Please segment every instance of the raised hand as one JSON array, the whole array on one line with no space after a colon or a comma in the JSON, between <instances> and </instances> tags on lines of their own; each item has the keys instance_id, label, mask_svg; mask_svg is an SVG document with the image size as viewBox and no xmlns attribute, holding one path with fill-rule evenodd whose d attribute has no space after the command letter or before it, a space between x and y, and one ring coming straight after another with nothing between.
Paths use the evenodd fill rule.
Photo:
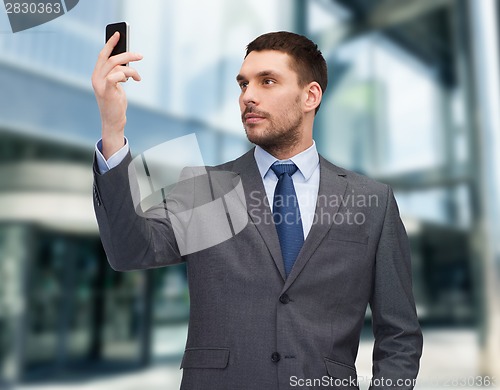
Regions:
<instances>
[{"instance_id":1,"label":"raised hand","mask_svg":"<svg viewBox=\"0 0 500 390\"><path fill-rule=\"evenodd\" d=\"M141 60L143 58L141 54L128 52L122 53L115 56L109 57L112 51L119 39L119 34L117 31L107 42L99 55L91 78L94 91L100 112L102 127L102 140L103 154L106 159L110 157L124 145L124 131L126 120L127 98L121 83L126 82L131 76L134 81L140 81L141 77L136 70L129 66L123 66L122 64Z\"/></svg>"}]
</instances>

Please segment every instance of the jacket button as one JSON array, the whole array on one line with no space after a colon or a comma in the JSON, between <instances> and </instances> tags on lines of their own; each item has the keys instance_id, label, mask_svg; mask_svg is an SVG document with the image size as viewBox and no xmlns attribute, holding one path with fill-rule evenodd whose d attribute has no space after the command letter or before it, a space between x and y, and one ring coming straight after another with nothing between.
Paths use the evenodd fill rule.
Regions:
<instances>
[{"instance_id":1,"label":"jacket button","mask_svg":"<svg viewBox=\"0 0 500 390\"><path fill-rule=\"evenodd\" d=\"M288 304L290 301L290 299L288 295L286 294L284 294L280 296L279 301L283 304Z\"/></svg>"},{"instance_id":2,"label":"jacket button","mask_svg":"<svg viewBox=\"0 0 500 390\"><path fill-rule=\"evenodd\" d=\"M271 356L271 360L276 363L276 362L280 361L281 357L279 353L278 352L274 352Z\"/></svg>"}]
</instances>

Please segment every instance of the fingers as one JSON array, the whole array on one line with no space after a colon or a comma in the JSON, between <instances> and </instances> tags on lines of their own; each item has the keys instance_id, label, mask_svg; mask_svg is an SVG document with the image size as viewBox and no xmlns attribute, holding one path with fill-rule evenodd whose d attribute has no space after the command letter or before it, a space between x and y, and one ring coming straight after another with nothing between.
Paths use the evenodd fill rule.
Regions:
<instances>
[{"instance_id":1,"label":"fingers","mask_svg":"<svg viewBox=\"0 0 500 390\"><path fill-rule=\"evenodd\" d=\"M118 66L105 77L101 79L94 77L92 79L92 85L95 93L97 97L103 97L106 95L106 91L111 87L116 87L118 83L126 82L131 76L134 81L141 81L141 77L137 71L133 68L126 66Z\"/></svg>"},{"instance_id":2,"label":"fingers","mask_svg":"<svg viewBox=\"0 0 500 390\"><path fill-rule=\"evenodd\" d=\"M106 78L106 79L108 86L111 85L115 85L122 82L126 82L127 80L127 78L124 72L116 72L111 74Z\"/></svg>"},{"instance_id":3,"label":"fingers","mask_svg":"<svg viewBox=\"0 0 500 390\"><path fill-rule=\"evenodd\" d=\"M103 78L117 66L127 63L131 62L140 61L143 57L141 54L137 53L126 52L111 57L101 66L98 72Z\"/></svg>"},{"instance_id":4,"label":"fingers","mask_svg":"<svg viewBox=\"0 0 500 390\"><path fill-rule=\"evenodd\" d=\"M141 78L135 69L128 66L122 66L123 63L138 61L144 57L140 54L127 52L108 58L103 64L99 64L100 58L98 61L92 75L92 84L95 91L103 91L102 88L110 75L116 71L121 72L122 76L121 78L113 75L112 80L115 82L126 82L128 77L132 77L136 81L140 81Z\"/></svg>"},{"instance_id":5,"label":"fingers","mask_svg":"<svg viewBox=\"0 0 500 390\"><path fill-rule=\"evenodd\" d=\"M110 38L106 43L105 45L99 54L97 64L104 64L108 59L111 53L118 42L119 40L120 34L117 30Z\"/></svg>"},{"instance_id":6,"label":"fingers","mask_svg":"<svg viewBox=\"0 0 500 390\"><path fill-rule=\"evenodd\" d=\"M100 76L104 78L112 69L118 65L141 60L143 57L141 54L128 52L123 53L110 57L111 53L118 42L120 37L120 32L115 32L106 43L101 51L98 56L98 60L94 69L94 74Z\"/></svg>"},{"instance_id":7,"label":"fingers","mask_svg":"<svg viewBox=\"0 0 500 390\"><path fill-rule=\"evenodd\" d=\"M113 49L117 44L120 35L117 31L108 41L100 53L91 78L93 87L96 97L105 98L108 92L106 91L111 91L110 87L116 88L118 83L126 82L130 77L139 82L141 78L136 70L128 66L124 66L121 64L138 61L144 57L141 54L128 52L109 57Z\"/></svg>"},{"instance_id":8,"label":"fingers","mask_svg":"<svg viewBox=\"0 0 500 390\"><path fill-rule=\"evenodd\" d=\"M136 81L140 81L141 77L136 70L127 66L120 66L116 67L116 71L111 72L106 78L107 84L116 84L121 82L125 82L131 77Z\"/></svg>"},{"instance_id":9,"label":"fingers","mask_svg":"<svg viewBox=\"0 0 500 390\"><path fill-rule=\"evenodd\" d=\"M133 80L137 81L141 81L141 77L137 71L133 68L127 66L123 66L119 68L124 68L123 71L124 74L127 78L132 77Z\"/></svg>"}]
</instances>

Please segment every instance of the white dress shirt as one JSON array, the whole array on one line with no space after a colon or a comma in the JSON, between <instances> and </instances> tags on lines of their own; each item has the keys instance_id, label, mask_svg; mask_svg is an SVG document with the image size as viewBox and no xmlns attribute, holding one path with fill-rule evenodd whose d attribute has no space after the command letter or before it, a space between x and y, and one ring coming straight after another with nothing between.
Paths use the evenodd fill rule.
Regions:
<instances>
[{"instance_id":1,"label":"white dress shirt","mask_svg":"<svg viewBox=\"0 0 500 390\"><path fill-rule=\"evenodd\" d=\"M319 188L320 175L319 158L314 140L313 145L304 151L286 160L279 160L257 145L254 154L257 165L263 181L269 203L272 209L274 194L278 179L275 173L269 168L277 161L283 163L291 161L299 168L292 176L292 178L297 196L302 221L304 236L305 240L311 228L314 218L315 210Z\"/></svg>"}]
</instances>

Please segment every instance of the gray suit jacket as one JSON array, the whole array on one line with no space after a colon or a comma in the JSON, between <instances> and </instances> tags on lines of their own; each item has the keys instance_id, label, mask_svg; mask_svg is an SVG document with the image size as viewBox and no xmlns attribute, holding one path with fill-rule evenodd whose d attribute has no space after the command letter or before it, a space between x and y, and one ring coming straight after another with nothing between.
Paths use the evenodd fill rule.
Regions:
<instances>
[{"instance_id":1,"label":"gray suit jacket","mask_svg":"<svg viewBox=\"0 0 500 390\"><path fill-rule=\"evenodd\" d=\"M251 150L240 158L209 170L231 171L239 175L245 192L249 218L246 227L232 238L212 247L181 256L169 218L143 218L135 212L130 192L127 166L131 160L130 154L118 167L100 176L94 167L94 204L102 241L112 269L123 271L158 267L186 261L187 265L190 299L190 317L187 343L181 366L183 370L182 390L279 390L297 388L332 389L357 388L355 362L366 309L370 304L375 340L373 359L373 388L412 389L408 382L417 376L422 347L422 339L412 292L411 267L408 240L390 187L333 165L320 156L320 183L315 221L290 274L286 279L276 228L272 223L262 223L270 211L261 177ZM396 383L399 378L408 383Z\"/></svg>"}]
</instances>

